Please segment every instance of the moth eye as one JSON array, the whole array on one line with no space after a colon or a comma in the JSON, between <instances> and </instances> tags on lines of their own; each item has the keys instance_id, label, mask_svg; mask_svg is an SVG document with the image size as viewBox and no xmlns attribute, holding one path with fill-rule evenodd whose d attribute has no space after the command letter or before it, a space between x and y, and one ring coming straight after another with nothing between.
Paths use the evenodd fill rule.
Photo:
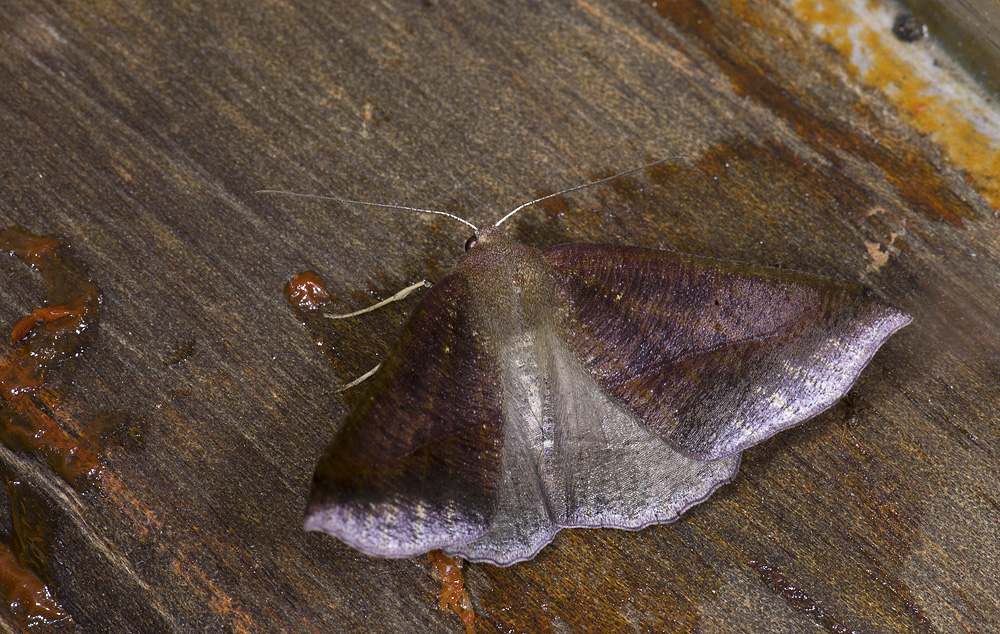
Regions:
<instances>
[{"instance_id":1,"label":"moth eye","mask_svg":"<svg viewBox=\"0 0 1000 634\"><path fill-rule=\"evenodd\" d=\"M465 244L465 249L467 252L476 245L477 241L477 236L474 235L469 238Z\"/></svg>"}]
</instances>

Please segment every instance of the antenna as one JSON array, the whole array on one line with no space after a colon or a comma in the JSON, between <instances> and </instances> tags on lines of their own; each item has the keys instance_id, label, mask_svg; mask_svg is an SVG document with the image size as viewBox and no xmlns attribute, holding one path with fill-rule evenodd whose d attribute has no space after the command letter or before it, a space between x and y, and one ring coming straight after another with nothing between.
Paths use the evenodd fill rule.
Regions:
<instances>
[{"instance_id":1,"label":"antenna","mask_svg":"<svg viewBox=\"0 0 1000 634\"><path fill-rule=\"evenodd\" d=\"M478 235L480 229L470 222L454 214L440 210L428 209L399 205L348 199L327 195L310 194L281 190L268 190L257 190L255 194L273 194L320 200L333 201L346 204L412 211L422 213L441 215L455 220L469 227ZM683 155L664 158L594 181L572 187L533 200L520 205L497 221L493 226L498 227L522 209L540 202L569 193L602 184L621 177L650 168L655 165L676 159L684 159Z\"/></svg>"},{"instance_id":2,"label":"antenna","mask_svg":"<svg viewBox=\"0 0 1000 634\"><path fill-rule=\"evenodd\" d=\"M507 214L493 225L498 227L507 220L519 211L527 207L542 201L569 193L601 184L636 172L641 171L658 164L681 157L669 157L660 159L639 167L634 168L594 181L579 185L547 195L525 203L519 206Z\"/></svg>"},{"instance_id":3,"label":"antenna","mask_svg":"<svg viewBox=\"0 0 1000 634\"><path fill-rule=\"evenodd\" d=\"M327 195L308 194L289 191L277 190L257 190L255 194L274 194L291 196L303 198L333 201L348 204L412 211L423 213L442 215L458 221L472 228L477 234L480 229L470 222L458 216L445 211L412 207L399 205L379 203L341 198Z\"/></svg>"}]
</instances>

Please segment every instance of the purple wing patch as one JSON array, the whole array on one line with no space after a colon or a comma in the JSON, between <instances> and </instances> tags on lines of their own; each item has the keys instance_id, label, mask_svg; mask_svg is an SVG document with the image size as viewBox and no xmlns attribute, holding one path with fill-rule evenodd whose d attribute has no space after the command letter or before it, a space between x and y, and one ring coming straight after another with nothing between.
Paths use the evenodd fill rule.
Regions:
<instances>
[{"instance_id":1,"label":"purple wing patch","mask_svg":"<svg viewBox=\"0 0 1000 634\"><path fill-rule=\"evenodd\" d=\"M649 427L680 450L700 459L712 459L731 455L822 412L843 396L880 346L893 333L910 322L909 316L885 304L861 287L806 274L654 250L587 244L566 244L543 252L554 270L563 307L562 331L575 355L601 386Z\"/></svg>"}]
</instances>

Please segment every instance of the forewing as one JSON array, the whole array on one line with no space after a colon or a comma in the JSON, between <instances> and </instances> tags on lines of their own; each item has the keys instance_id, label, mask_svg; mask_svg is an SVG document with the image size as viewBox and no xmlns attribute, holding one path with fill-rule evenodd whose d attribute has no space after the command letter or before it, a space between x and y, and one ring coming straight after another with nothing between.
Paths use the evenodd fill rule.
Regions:
<instances>
[{"instance_id":1,"label":"forewing","mask_svg":"<svg viewBox=\"0 0 1000 634\"><path fill-rule=\"evenodd\" d=\"M496 366L476 335L475 314L469 310L463 280L454 274L433 287L414 312L396 344L337 433L316 469L305 519L305 529L325 531L369 555L403 557L467 542L486 533L494 512L502 448L500 385Z\"/></svg>"},{"instance_id":2,"label":"forewing","mask_svg":"<svg viewBox=\"0 0 1000 634\"><path fill-rule=\"evenodd\" d=\"M704 460L731 455L825 410L845 393L882 343L910 320L908 315L888 306L857 285L842 284L812 275L646 249L569 243L550 248L543 253L555 272L560 300L560 327L570 349L603 389L626 406L646 426L684 452Z\"/></svg>"}]
</instances>

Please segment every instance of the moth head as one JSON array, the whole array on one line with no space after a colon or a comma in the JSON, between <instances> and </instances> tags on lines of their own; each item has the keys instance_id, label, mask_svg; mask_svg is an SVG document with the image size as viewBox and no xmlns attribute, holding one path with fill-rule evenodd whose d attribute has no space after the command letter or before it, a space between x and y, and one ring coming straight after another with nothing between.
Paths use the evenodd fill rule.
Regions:
<instances>
[{"instance_id":1,"label":"moth head","mask_svg":"<svg viewBox=\"0 0 1000 634\"><path fill-rule=\"evenodd\" d=\"M475 234L468 239L465 244L465 250L468 252L477 246L484 246L488 244L493 243L505 237L504 231L496 226L489 226L477 230Z\"/></svg>"}]
</instances>

